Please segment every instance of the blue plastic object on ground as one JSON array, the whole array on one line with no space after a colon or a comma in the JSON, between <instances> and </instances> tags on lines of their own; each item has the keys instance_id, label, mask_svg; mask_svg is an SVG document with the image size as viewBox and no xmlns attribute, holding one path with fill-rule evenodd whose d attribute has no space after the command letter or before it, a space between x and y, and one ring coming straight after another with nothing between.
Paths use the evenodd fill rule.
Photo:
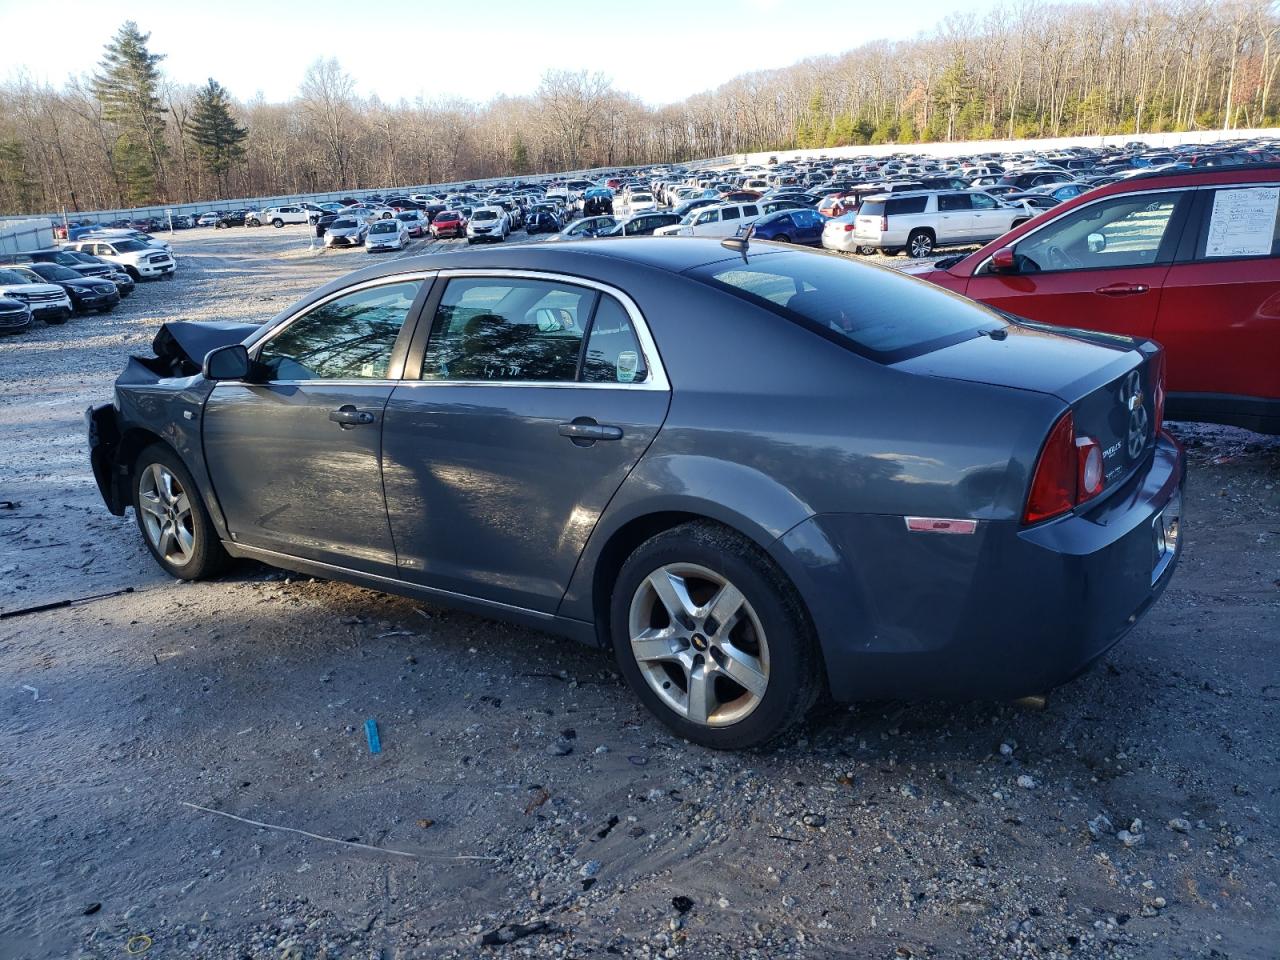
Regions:
<instances>
[{"instance_id":1,"label":"blue plastic object on ground","mask_svg":"<svg viewBox=\"0 0 1280 960\"><path fill-rule=\"evenodd\" d=\"M366 720L365 725L365 731L370 752L376 754L381 752L381 747L380 738L376 721L372 718Z\"/></svg>"}]
</instances>

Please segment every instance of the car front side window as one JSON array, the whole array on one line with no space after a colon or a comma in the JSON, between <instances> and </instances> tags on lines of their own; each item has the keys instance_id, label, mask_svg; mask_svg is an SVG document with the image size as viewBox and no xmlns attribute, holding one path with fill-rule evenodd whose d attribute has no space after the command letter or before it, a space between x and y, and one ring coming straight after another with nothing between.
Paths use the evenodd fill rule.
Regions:
<instances>
[{"instance_id":1,"label":"car front side window","mask_svg":"<svg viewBox=\"0 0 1280 960\"><path fill-rule=\"evenodd\" d=\"M1029 236L1014 246L1016 268L1022 272L1078 270L1149 265L1155 262L1182 194L1174 192L1113 197L1075 210Z\"/></svg>"},{"instance_id":2,"label":"car front side window","mask_svg":"<svg viewBox=\"0 0 1280 960\"><path fill-rule=\"evenodd\" d=\"M422 284L421 279L374 286L337 297L310 310L264 344L257 357L272 381L312 380L385 379L396 341Z\"/></svg>"}]
</instances>

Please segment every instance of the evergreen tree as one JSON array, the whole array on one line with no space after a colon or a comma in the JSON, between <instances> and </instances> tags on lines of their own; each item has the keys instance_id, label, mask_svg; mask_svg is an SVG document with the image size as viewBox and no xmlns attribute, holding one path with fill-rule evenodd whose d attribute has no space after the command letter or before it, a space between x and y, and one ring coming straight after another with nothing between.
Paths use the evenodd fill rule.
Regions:
<instances>
[{"instance_id":1,"label":"evergreen tree","mask_svg":"<svg viewBox=\"0 0 1280 960\"><path fill-rule=\"evenodd\" d=\"M163 178L166 149L164 140L165 114L158 95L160 77L158 65L164 56L150 53L147 46L150 35L141 33L135 21L127 21L106 46L104 56L92 81L92 91L102 106L104 118L116 128L117 138L114 151L118 166L125 176L129 199L136 202L145 202L155 195L158 182Z\"/></svg>"},{"instance_id":2,"label":"evergreen tree","mask_svg":"<svg viewBox=\"0 0 1280 960\"><path fill-rule=\"evenodd\" d=\"M514 174L523 174L528 172L530 164L528 149L521 134L517 131L514 138L511 154L511 163Z\"/></svg>"},{"instance_id":3,"label":"evergreen tree","mask_svg":"<svg viewBox=\"0 0 1280 960\"><path fill-rule=\"evenodd\" d=\"M247 130L238 123L232 113L231 102L226 90L211 77L207 84L197 92L191 118L188 125L188 133L205 168L218 182L220 194L226 194L226 173L245 156L244 142L247 138Z\"/></svg>"}]
</instances>

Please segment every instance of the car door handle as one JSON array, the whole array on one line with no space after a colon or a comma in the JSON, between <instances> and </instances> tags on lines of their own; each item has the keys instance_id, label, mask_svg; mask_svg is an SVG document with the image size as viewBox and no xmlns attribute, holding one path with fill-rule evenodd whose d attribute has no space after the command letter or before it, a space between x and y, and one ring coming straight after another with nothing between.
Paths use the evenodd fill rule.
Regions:
<instances>
[{"instance_id":1,"label":"car door handle","mask_svg":"<svg viewBox=\"0 0 1280 960\"><path fill-rule=\"evenodd\" d=\"M571 422L561 423L558 428L559 435L572 439L578 445L588 445L597 441L613 441L620 440L623 436L623 430L617 426L600 424L589 418L579 418Z\"/></svg>"},{"instance_id":2,"label":"car door handle","mask_svg":"<svg viewBox=\"0 0 1280 960\"><path fill-rule=\"evenodd\" d=\"M1149 286L1145 284L1117 283L1097 288L1095 292L1105 296L1118 297L1142 294L1148 292Z\"/></svg>"},{"instance_id":3,"label":"car door handle","mask_svg":"<svg viewBox=\"0 0 1280 960\"><path fill-rule=\"evenodd\" d=\"M374 422L376 416L371 412L358 410L353 405L344 405L338 409L330 411L328 415L329 420L337 423L345 429L358 425L366 425Z\"/></svg>"}]
</instances>

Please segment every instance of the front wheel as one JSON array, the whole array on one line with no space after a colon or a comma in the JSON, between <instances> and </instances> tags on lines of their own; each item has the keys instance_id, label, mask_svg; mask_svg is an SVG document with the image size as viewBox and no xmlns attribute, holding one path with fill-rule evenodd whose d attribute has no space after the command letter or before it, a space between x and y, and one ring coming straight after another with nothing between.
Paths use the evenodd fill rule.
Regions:
<instances>
[{"instance_id":1,"label":"front wheel","mask_svg":"<svg viewBox=\"0 0 1280 960\"><path fill-rule=\"evenodd\" d=\"M195 580L214 576L225 568L229 558L222 546L191 475L178 456L167 445L156 443L144 449L135 462L132 474L133 502L137 523L148 548L161 567L173 577L184 580Z\"/></svg>"},{"instance_id":2,"label":"front wheel","mask_svg":"<svg viewBox=\"0 0 1280 960\"><path fill-rule=\"evenodd\" d=\"M805 716L822 688L822 672L812 628L795 589L765 553L741 535L711 522L694 522L661 533L640 546L624 564L611 596L611 636L620 670L642 702L679 736L714 749L740 749L758 745L779 736Z\"/></svg>"}]
</instances>

